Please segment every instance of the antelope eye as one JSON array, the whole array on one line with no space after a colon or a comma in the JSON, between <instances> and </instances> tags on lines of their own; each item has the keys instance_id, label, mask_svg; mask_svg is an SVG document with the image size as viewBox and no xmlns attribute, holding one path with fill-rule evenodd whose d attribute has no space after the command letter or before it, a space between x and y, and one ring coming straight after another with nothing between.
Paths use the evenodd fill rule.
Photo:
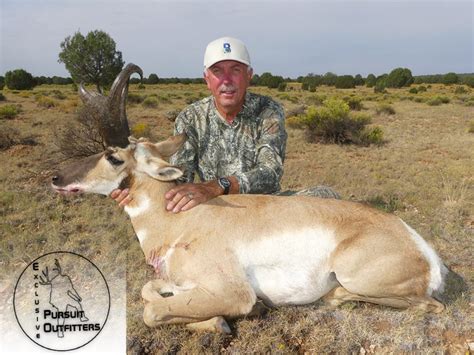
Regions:
<instances>
[{"instance_id":1,"label":"antelope eye","mask_svg":"<svg viewBox=\"0 0 474 355\"><path fill-rule=\"evenodd\" d=\"M120 165L124 163L125 162L116 158L112 155L107 155L106 158L112 165L116 166Z\"/></svg>"}]
</instances>

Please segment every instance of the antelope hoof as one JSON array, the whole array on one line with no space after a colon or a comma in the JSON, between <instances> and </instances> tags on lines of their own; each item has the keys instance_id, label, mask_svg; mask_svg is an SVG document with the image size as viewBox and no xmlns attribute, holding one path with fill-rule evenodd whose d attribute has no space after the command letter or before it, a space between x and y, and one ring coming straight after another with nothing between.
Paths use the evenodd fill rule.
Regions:
<instances>
[{"instance_id":1,"label":"antelope hoof","mask_svg":"<svg viewBox=\"0 0 474 355\"><path fill-rule=\"evenodd\" d=\"M218 316L208 320L200 322L194 323L190 323L186 324L187 328L194 331L203 331L220 333L229 334L231 333L231 329L225 320L222 316Z\"/></svg>"}]
</instances>

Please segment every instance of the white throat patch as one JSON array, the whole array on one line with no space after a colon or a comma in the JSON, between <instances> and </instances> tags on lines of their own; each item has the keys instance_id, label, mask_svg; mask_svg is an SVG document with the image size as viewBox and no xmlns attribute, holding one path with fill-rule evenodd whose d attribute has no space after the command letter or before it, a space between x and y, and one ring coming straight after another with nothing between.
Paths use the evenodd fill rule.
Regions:
<instances>
[{"instance_id":1,"label":"white throat patch","mask_svg":"<svg viewBox=\"0 0 474 355\"><path fill-rule=\"evenodd\" d=\"M150 199L147 195L142 197L137 198L137 206L133 207L127 206L124 207L125 212L132 218L136 217L146 212L150 207Z\"/></svg>"}]
</instances>

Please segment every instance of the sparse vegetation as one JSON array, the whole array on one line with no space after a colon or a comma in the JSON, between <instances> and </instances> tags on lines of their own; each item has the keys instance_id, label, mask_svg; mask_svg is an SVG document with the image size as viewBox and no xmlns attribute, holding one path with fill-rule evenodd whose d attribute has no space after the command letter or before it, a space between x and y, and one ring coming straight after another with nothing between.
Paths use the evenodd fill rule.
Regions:
<instances>
[{"instance_id":1,"label":"sparse vegetation","mask_svg":"<svg viewBox=\"0 0 474 355\"><path fill-rule=\"evenodd\" d=\"M20 112L20 111L19 107L15 105L9 104L10 105L5 105L0 107L0 119L12 119L16 117Z\"/></svg>"},{"instance_id":2,"label":"sparse vegetation","mask_svg":"<svg viewBox=\"0 0 474 355\"><path fill-rule=\"evenodd\" d=\"M379 103L388 102L396 109L396 120L373 114L372 121L385 132L384 143L376 148L352 145L308 144L305 140L305 132L287 125L288 139L282 190L297 190L320 184L331 186L347 200L365 201L383 211L393 211L421 234L439 253L445 263L465 280L469 290L460 292L452 282L447 284L449 302L446 311L440 314L422 314L414 310L395 310L391 308L352 302L332 310L325 309L320 301L313 305L272 309L262 317L230 320L233 334L228 336L206 333L193 333L181 326L164 326L153 329L145 326L142 319L143 307L140 291L146 282L156 277L153 269L146 264L142 251L127 217L110 198L97 196L59 197L50 191L49 178L64 156L56 145L55 128L60 124L79 133L74 110L67 112L59 110L65 104L79 101L76 93L73 101L70 86L43 85L23 97L15 90L5 93L9 101L1 104L21 104L23 112L16 121L0 120L0 147L5 132L12 127L18 131L12 135L14 144L0 152L0 217L0 258L5 277L1 282L5 290L0 295L12 295L19 269L37 257L53 250L73 250L93 260L108 279L112 294L124 297L122 280L127 280L127 353L335 353L395 353L467 353L472 337L472 291L474 287L474 271L472 267L472 243L474 190L472 153L474 149L472 107L465 106L474 102L472 93L464 94L463 101L455 99L454 88L432 83L427 95L417 86L419 95L408 95L407 88L389 89L389 95L374 94L372 88L360 87L354 88L355 96L362 98L367 113L374 113ZM152 109L139 105L131 106L128 111L130 127L145 123L160 140L172 134L174 116L184 108L189 97L196 100L207 92L203 84L160 83L138 91L136 83L130 86L130 93L148 96L152 94L167 95L172 101ZM288 117L304 113L303 104L321 105L326 98L349 96L346 92L322 85L317 87L317 94L296 90L290 94L299 99L297 104L287 100L282 102ZM37 105L34 95L55 90L63 91L69 98L59 101L59 108L48 110ZM439 95L447 96L452 104L443 106L430 106L418 103ZM251 91L273 97L281 94L275 89L252 87ZM36 136L37 146L18 143L24 136ZM11 311L11 303L2 300L6 313ZM401 99L405 96L413 96L413 101ZM66 148L75 142L67 141Z\"/></svg>"},{"instance_id":3,"label":"sparse vegetation","mask_svg":"<svg viewBox=\"0 0 474 355\"><path fill-rule=\"evenodd\" d=\"M431 106L438 106L442 104L446 104L450 102L450 100L447 96L441 95L437 95L426 101L427 104Z\"/></svg>"},{"instance_id":4,"label":"sparse vegetation","mask_svg":"<svg viewBox=\"0 0 474 355\"><path fill-rule=\"evenodd\" d=\"M149 108L157 108L158 106L158 102L157 98L152 96L149 96L145 98L145 99L142 103L143 106Z\"/></svg>"},{"instance_id":5,"label":"sparse vegetation","mask_svg":"<svg viewBox=\"0 0 474 355\"><path fill-rule=\"evenodd\" d=\"M383 114L392 115L396 113L395 110L390 104L386 103L381 103L377 106L376 111L376 113L379 114Z\"/></svg>"},{"instance_id":6,"label":"sparse vegetation","mask_svg":"<svg viewBox=\"0 0 474 355\"><path fill-rule=\"evenodd\" d=\"M138 123L134 125L131 130L132 136L136 137L134 138L139 138L143 137L146 138L150 138L151 134L151 129L149 125L145 123Z\"/></svg>"}]
</instances>

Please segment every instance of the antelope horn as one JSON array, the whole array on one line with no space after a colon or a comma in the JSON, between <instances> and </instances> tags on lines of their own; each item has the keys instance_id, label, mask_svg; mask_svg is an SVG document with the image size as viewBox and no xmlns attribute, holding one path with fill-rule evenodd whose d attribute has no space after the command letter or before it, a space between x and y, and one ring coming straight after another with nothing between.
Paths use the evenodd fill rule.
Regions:
<instances>
[{"instance_id":1,"label":"antelope horn","mask_svg":"<svg viewBox=\"0 0 474 355\"><path fill-rule=\"evenodd\" d=\"M111 101L115 103L115 100L120 99L124 102L127 93L128 81L129 77L134 73L138 73L142 81L143 77L143 73L142 69L133 63L129 63L119 74L114 81L111 88L109 96Z\"/></svg>"},{"instance_id":2,"label":"antelope horn","mask_svg":"<svg viewBox=\"0 0 474 355\"><path fill-rule=\"evenodd\" d=\"M79 95L84 104L85 103L86 103L91 99L96 96L98 95L94 93L91 93L84 88L83 83L81 83L79 87Z\"/></svg>"}]
</instances>

